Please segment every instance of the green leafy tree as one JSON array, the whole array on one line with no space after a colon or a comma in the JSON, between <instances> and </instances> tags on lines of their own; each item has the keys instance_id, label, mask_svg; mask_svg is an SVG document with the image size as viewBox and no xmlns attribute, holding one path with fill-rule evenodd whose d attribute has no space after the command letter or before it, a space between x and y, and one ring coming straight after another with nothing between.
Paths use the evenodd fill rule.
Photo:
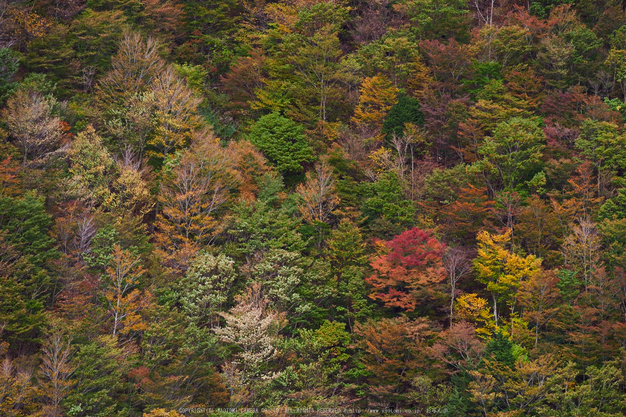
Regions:
<instances>
[{"instance_id":1,"label":"green leafy tree","mask_svg":"<svg viewBox=\"0 0 626 417\"><path fill-rule=\"evenodd\" d=\"M182 308L187 318L199 327L206 326L212 327L218 324L218 314L225 309L232 297L232 292L237 273L233 260L223 254L213 255L202 251L195 258L180 285L181 302Z\"/></svg>"},{"instance_id":2,"label":"green leafy tree","mask_svg":"<svg viewBox=\"0 0 626 417\"><path fill-rule=\"evenodd\" d=\"M402 135L407 124L412 124L418 126L422 126L424 123L424 116L420 109L420 105L418 100L407 95L401 94L398 98L398 102L391 108L384 121L382 133L385 134L389 141L393 135L400 137Z\"/></svg>"},{"instance_id":3,"label":"green leafy tree","mask_svg":"<svg viewBox=\"0 0 626 417\"><path fill-rule=\"evenodd\" d=\"M330 283L333 297L336 301L334 304L338 317L347 322L350 330L354 328L355 322L365 319L371 311L371 307L368 301L368 293L365 282L365 271L363 267L367 262L366 251L366 245L359 227L354 222L343 218L337 228L332 230L326 242L327 246L325 251L327 259L330 263L332 272L334 276Z\"/></svg>"},{"instance_id":4,"label":"green leafy tree","mask_svg":"<svg viewBox=\"0 0 626 417\"><path fill-rule=\"evenodd\" d=\"M492 137L487 137L477 151L482 158L471 167L476 172L484 172L492 174L496 183L490 182L492 189L496 189L500 185L509 190L513 190L518 186L523 184L524 180L531 180L531 176L538 171L543 153L545 138L538 120L514 118L498 124Z\"/></svg>"},{"instance_id":5,"label":"green leafy tree","mask_svg":"<svg viewBox=\"0 0 626 417\"><path fill-rule=\"evenodd\" d=\"M295 26L301 30L296 36L287 37L285 47L290 52L287 60L295 69L298 79L298 84L304 86L307 90L296 92L297 96L309 98L317 112L317 117L324 122L335 119L341 103L345 98L347 91L347 86L356 82L355 69L350 60L342 59L343 54L339 38L339 30L347 19L346 9L330 2L320 2L300 11L299 15L300 19Z\"/></svg>"},{"instance_id":6,"label":"green leafy tree","mask_svg":"<svg viewBox=\"0 0 626 417\"><path fill-rule=\"evenodd\" d=\"M457 0L407 0L399 3L397 7L407 15L413 25L410 30L412 30L418 38L434 39L449 38L453 37L460 41L467 41L469 37L469 20L470 16L467 3ZM491 24L490 20L487 24Z\"/></svg>"},{"instance_id":7,"label":"green leafy tree","mask_svg":"<svg viewBox=\"0 0 626 417\"><path fill-rule=\"evenodd\" d=\"M19 63L22 57L18 53L6 47L0 47L0 104L4 103L7 98L9 97L13 90L17 87L17 83L15 82L14 77L19 67Z\"/></svg>"},{"instance_id":8,"label":"green leafy tree","mask_svg":"<svg viewBox=\"0 0 626 417\"><path fill-rule=\"evenodd\" d=\"M399 228L410 226L413 222L416 211L414 204L404 196L404 192L397 174L393 172L387 172L382 174L376 182L370 184L364 183L360 187L364 197L362 205L362 210L364 215L368 216L370 222L378 220L378 223L384 221L396 226L396 230L392 227L388 232L394 233Z\"/></svg>"},{"instance_id":9,"label":"green leafy tree","mask_svg":"<svg viewBox=\"0 0 626 417\"><path fill-rule=\"evenodd\" d=\"M626 151L623 149L626 144L626 136L622 130L614 123L599 121L588 119L583 122L581 135L577 138L575 143L577 148L594 164L597 172L598 186L598 191L601 192L601 179L603 176L614 175L615 172L624 172L626 169Z\"/></svg>"},{"instance_id":10,"label":"green leafy tree","mask_svg":"<svg viewBox=\"0 0 626 417\"><path fill-rule=\"evenodd\" d=\"M406 86L411 80L412 76L418 75L423 67L419 60L418 44L405 36L401 36L395 32L391 32L386 34L378 40L369 43L358 50L356 58L364 74L371 77L379 73L384 74L398 88Z\"/></svg>"},{"instance_id":11,"label":"green leafy tree","mask_svg":"<svg viewBox=\"0 0 626 417\"><path fill-rule=\"evenodd\" d=\"M43 310L53 282L50 272L51 261L59 255L53 245L53 239L47 234L53 222L45 210L43 200L28 193L23 197L0 197L0 244L3 248L0 265L6 262L8 269L0 272L2 283L0 287L3 294L0 298L0 313L3 322L6 322L5 332L9 335L11 341L25 341L36 337L44 322Z\"/></svg>"},{"instance_id":12,"label":"green leafy tree","mask_svg":"<svg viewBox=\"0 0 626 417\"><path fill-rule=\"evenodd\" d=\"M347 367L351 356L348 349L352 335L345 330L345 323L326 321L317 330L302 329L297 337L281 340L279 347L289 354L294 354L297 358L283 373L274 383L274 387L280 391L288 390L298 394L288 400L293 408L320 407L331 407L336 405L337 395L348 394L346 387Z\"/></svg>"},{"instance_id":13,"label":"green leafy tree","mask_svg":"<svg viewBox=\"0 0 626 417\"><path fill-rule=\"evenodd\" d=\"M248 135L250 142L260 149L277 168L281 173L301 173L303 169L302 163L313 161L312 149L308 145L305 137L303 133L304 128L293 121L282 116L277 111L268 115L263 116L253 124Z\"/></svg>"},{"instance_id":14,"label":"green leafy tree","mask_svg":"<svg viewBox=\"0 0 626 417\"><path fill-rule=\"evenodd\" d=\"M73 377L77 383L70 394L62 401L67 410L67 415L79 417L94 416L103 417L127 415L129 411L128 403L123 400L125 394L130 387L125 378L133 360L133 356L127 351L117 346L117 340L113 335L99 337L81 346L72 360L72 364L75 368Z\"/></svg>"}]
</instances>

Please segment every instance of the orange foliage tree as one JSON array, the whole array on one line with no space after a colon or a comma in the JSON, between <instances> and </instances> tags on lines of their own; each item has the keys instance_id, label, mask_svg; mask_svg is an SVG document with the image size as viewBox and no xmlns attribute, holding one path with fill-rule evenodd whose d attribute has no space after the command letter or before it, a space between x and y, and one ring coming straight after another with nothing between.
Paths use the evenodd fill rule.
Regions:
<instances>
[{"instance_id":1,"label":"orange foliage tree","mask_svg":"<svg viewBox=\"0 0 626 417\"><path fill-rule=\"evenodd\" d=\"M216 232L218 224L216 213L231 197L231 193L239 185L240 177L235 169L230 153L222 149L218 139L211 135L197 137L189 150L170 159L165 168L159 198L159 210L156 223L158 230L156 237L158 247L167 264L179 269L186 269L187 264L201 245L207 243Z\"/></svg>"},{"instance_id":2,"label":"orange foliage tree","mask_svg":"<svg viewBox=\"0 0 626 417\"><path fill-rule=\"evenodd\" d=\"M395 237L390 241L381 243L383 254L374 258L370 264L376 272L365 280L374 288L375 292L371 294L369 298L381 300L386 307L398 307L410 312L414 311L420 306L425 307L433 301L445 297L441 287L447 275L442 260L446 246L439 242L430 231L423 231L416 227L406 231Z\"/></svg>"}]
</instances>

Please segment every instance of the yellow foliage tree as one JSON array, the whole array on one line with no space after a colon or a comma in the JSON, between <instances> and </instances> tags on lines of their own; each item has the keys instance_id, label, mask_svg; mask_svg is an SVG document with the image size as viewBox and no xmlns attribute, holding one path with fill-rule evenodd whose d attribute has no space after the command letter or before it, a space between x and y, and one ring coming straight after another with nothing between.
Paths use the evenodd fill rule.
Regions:
<instances>
[{"instance_id":1,"label":"yellow foliage tree","mask_svg":"<svg viewBox=\"0 0 626 417\"><path fill-rule=\"evenodd\" d=\"M511 231L509 230L502 235L493 235L486 231L480 231L477 237L478 243L478 253L474 265L478 281L486 285L493 298L493 313L496 327L498 324L499 316L498 301L505 300L513 313L515 308L516 293L522 282L540 271L542 260L533 255L522 257L510 251L507 247L511 239Z\"/></svg>"},{"instance_id":2,"label":"yellow foliage tree","mask_svg":"<svg viewBox=\"0 0 626 417\"><path fill-rule=\"evenodd\" d=\"M397 102L398 90L385 75L378 75L364 79L360 89L360 100L352 120L355 124L364 138L375 141L382 140L382 132L383 123L388 113Z\"/></svg>"},{"instance_id":3,"label":"yellow foliage tree","mask_svg":"<svg viewBox=\"0 0 626 417\"><path fill-rule=\"evenodd\" d=\"M476 330L477 335L484 337L489 337L495 328L495 322L487 307L488 301L474 293L462 294L456 301L455 306L455 314L456 318L470 322L481 324Z\"/></svg>"},{"instance_id":4,"label":"yellow foliage tree","mask_svg":"<svg viewBox=\"0 0 626 417\"><path fill-rule=\"evenodd\" d=\"M149 156L162 160L169 154L186 146L190 143L194 133L200 128L200 121L196 111L201 100L188 85L187 81L178 76L171 65L158 75L151 86L154 97L154 115L156 122L155 134L148 142L152 149L148 152Z\"/></svg>"}]
</instances>

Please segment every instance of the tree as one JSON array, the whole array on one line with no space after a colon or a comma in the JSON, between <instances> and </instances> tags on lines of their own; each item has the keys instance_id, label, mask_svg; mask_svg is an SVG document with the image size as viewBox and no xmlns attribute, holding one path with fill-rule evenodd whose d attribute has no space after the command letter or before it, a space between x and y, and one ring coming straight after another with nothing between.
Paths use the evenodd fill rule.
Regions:
<instances>
[{"instance_id":1,"label":"tree","mask_svg":"<svg viewBox=\"0 0 626 417\"><path fill-rule=\"evenodd\" d=\"M59 255L48 232L52 224L50 216L46 213L43 199L37 198L30 192L22 197L0 197L0 290L3 294L0 298L0 322L5 324L4 330L12 342L29 340L36 338L45 321L43 313L45 303L53 283L50 271L50 263Z\"/></svg>"},{"instance_id":2,"label":"tree","mask_svg":"<svg viewBox=\"0 0 626 417\"><path fill-rule=\"evenodd\" d=\"M112 59L111 69L98 84L97 89L99 99L107 107L117 104L123 104L127 97L131 97L148 89L157 76L164 70L165 63L159 55L160 44L153 38L144 39L138 32L126 32L120 41L117 53Z\"/></svg>"},{"instance_id":3,"label":"tree","mask_svg":"<svg viewBox=\"0 0 626 417\"><path fill-rule=\"evenodd\" d=\"M20 55L16 52L6 47L0 47L0 103L3 103L10 95L17 86L17 84L13 78L19 67Z\"/></svg>"},{"instance_id":4,"label":"tree","mask_svg":"<svg viewBox=\"0 0 626 417\"><path fill-rule=\"evenodd\" d=\"M425 83L429 80L427 74L428 70L423 64L420 59L418 46L415 41L396 32L389 32L379 39L361 47L357 52L356 58L360 64L361 70L364 75L372 77L378 74L382 74L388 78L396 88L401 88L410 85L412 88L417 87L425 87Z\"/></svg>"},{"instance_id":5,"label":"tree","mask_svg":"<svg viewBox=\"0 0 626 417\"><path fill-rule=\"evenodd\" d=\"M264 82L264 68L266 64L267 57L263 55L261 51L255 49L250 52L250 56L240 57L236 59L231 63L229 72L221 77L221 86L223 91L228 95L230 99L227 105L231 113L237 116L248 116L251 109L251 104L256 98L256 92L262 89Z\"/></svg>"},{"instance_id":6,"label":"tree","mask_svg":"<svg viewBox=\"0 0 626 417\"><path fill-rule=\"evenodd\" d=\"M460 280L468 275L471 271L471 259L469 251L465 248L459 247L448 247L443 257L443 264L448 275L450 290L450 311L449 309L450 324L452 324L454 317L454 307L456 295L458 290L457 286Z\"/></svg>"},{"instance_id":7,"label":"tree","mask_svg":"<svg viewBox=\"0 0 626 417\"><path fill-rule=\"evenodd\" d=\"M149 318L146 322L147 328L142 334L139 347L141 354L129 374L129 378L134 382L136 388L132 400L134 407L145 410L160 408L172 410L199 405L206 407L223 407L228 405L228 393L220 376L215 370L214 363L222 362L221 358L225 353L217 344L217 337L207 328L198 328L195 323L188 322L173 304L161 305L154 303L147 312Z\"/></svg>"},{"instance_id":8,"label":"tree","mask_svg":"<svg viewBox=\"0 0 626 417\"><path fill-rule=\"evenodd\" d=\"M269 367L270 361L278 355L275 345L276 333L280 330L282 318L279 314L266 310L266 302L260 293L258 285L254 285L247 290L247 294L239 299L238 304L227 313L220 313L226 322L226 327L215 328L214 331L222 341L236 346L239 350L231 364L224 367L225 375L231 394L231 404L236 400L235 393L245 402L241 405L254 398L257 389L266 381L276 378L279 374L270 372ZM242 398L241 391L247 389L251 390L248 398Z\"/></svg>"},{"instance_id":9,"label":"tree","mask_svg":"<svg viewBox=\"0 0 626 417\"><path fill-rule=\"evenodd\" d=\"M76 383L69 395L62 402L64 407L69 410L72 415L78 417L85 417L89 416L104 417L128 415L129 409L128 404L123 401L125 393L130 388L125 378L134 357L129 352L117 346L117 339L111 335L103 335L80 346L71 363L75 370L73 376Z\"/></svg>"},{"instance_id":10,"label":"tree","mask_svg":"<svg viewBox=\"0 0 626 417\"><path fill-rule=\"evenodd\" d=\"M70 337L57 328L48 336L42 348L42 362L40 366L40 372L45 380L41 382L49 399L49 404L44 407L44 412L46 417L59 417L63 415L61 404L63 400L69 393L75 383L71 378L76 368L71 363L73 351Z\"/></svg>"},{"instance_id":11,"label":"tree","mask_svg":"<svg viewBox=\"0 0 626 417\"><path fill-rule=\"evenodd\" d=\"M110 209L115 205L114 198L110 185L118 169L113 158L105 147L102 139L90 124L85 130L79 133L70 148L68 154L70 162L69 172L71 176L66 185L68 195L81 201L88 206L103 206Z\"/></svg>"},{"instance_id":12,"label":"tree","mask_svg":"<svg viewBox=\"0 0 626 417\"><path fill-rule=\"evenodd\" d=\"M352 120L360 131L363 138L374 141L382 139L381 133L384 121L390 111L397 102L398 91L384 75L377 75L364 79L360 89L360 94L359 103L355 109L355 113Z\"/></svg>"},{"instance_id":13,"label":"tree","mask_svg":"<svg viewBox=\"0 0 626 417\"><path fill-rule=\"evenodd\" d=\"M259 290L262 296L267 300L268 306L280 312L291 312L295 310L306 311L311 308L310 301L305 299L297 290L302 288L314 275L310 269L313 262L298 252L292 252L277 248L271 248L267 253L259 254L253 265L246 265L253 268L249 272L249 278L259 285Z\"/></svg>"},{"instance_id":14,"label":"tree","mask_svg":"<svg viewBox=\"0 0 626 417\"><path fill-rule=\"evenodd\" d=\"M183 5L171 0L148 0L144 2L143 18L145 15L145 20L142 22L144 27L149 29L153 33L159 33L168 40L174 40L182 29L182 24L184 16Z\"/></svg>"},{"instance_id":15,"label":"tree","mask_svg":"<svg viewBox=\"0 0 626 417\"><path fill-rule=\"evenodd\" d=\"M279 346L288 356L295 355L296 359L292 363L284 372L289 376L283 379L280 384L286 384L285 389L292 391L298 396L288 403L295 408L305 404L310 407L330 407L343 405L350 394L343 386L345 384L347 367L351 358L349 350L352 335L345 330L345 323L326 321L318 329L300 329L298 336L281 341Z\"/></svg>"},{"instance_id":16,"label":"tree","mask_svg":"<svg viewBox=\"0 0 626 417\"><path fill-rule=\"evenodd\" d=\"M581 274L587 291L593 272L601 266L600 254L601 244L600 237L595 223L589 218L578 219L578 224L574 224L571 229L571 234L566 237L562 247L562 251L566 265L570 265Z\"/></svg>"},{"instance_id":17,"label":"tree","mask_svg":"<svg viewBox=\"0 0 626 417\"><path fill-rule=\"evenodd\" d=\"M405 229L413 224L416 208L413 202L406 198L402 185L401 180L395 172L391 171L382 173L375 183L363 183L359 184L359 190L364 198L362 202L362 213L367 216L370 224L370 228L374 230L378 229L384 235Z\"/></svg>"},{"instance_id":18,"label":"tree","mask_svg":"<svg viewBox=\"0 0 626 417\"><path fill-rule=\"evenodd\" d=\"M304 128L293 121L282 116L277 111L276 112L263 116L253 124L248 135L250 142L261 150L266 156L277 168L281 173L300 173L303 169L302 164L313 160L312 150L308 145L305 137L303 133Z\"/></svg>"},{"instance_id":19,"label":"tree","mask_svg":"<svg viewBox=\"0 0 626 417\"><path fill-rule=\"evenodd\" d=\"M406 0L398 4L396 8L406 14L410 21L413 25L411 29L419 39L455 39L459 41L463 41L468 39L468 25L470 17L467 3L457 0Z\"/></svg>"},{"instance_id":20,"label":"tree","mask_svg":"<svg viewBox=\"0 0 626 417\"><path fill-rule=\"evenodd\" d=\"M17 176L18 168L13 161L11 157L7 157L7 158L0 162L0 198L6 196L11 196L12 197L18 195L20 191L20 182Z\"/></svg>"},{"instance_id":21,"label":"tree","mask_svg":"<svg viewBox=\"0 0 626 417\"><path fill-rule=\"evenodd\" d=\"M334 278L331 283L336 303L336 309L340 317L343 316L351 331L354 327L355 321L364 319L370 310L367 294L368 290L365 284L365 272L363 266L368 261L365 253L366 245L360 230L356 224L347 219L342 219L337 228L331 231L325 247L326 259L330 262Z\"/></svg>"},{"instance_id":22,"label":"tree","mask_svg":"<svg viewBox=\"0 0 626 417\"><path fill-rule=\"evenodd\" d=\"M38 389L32 382L32 373L26 369L22 369L15 364L8 357L4 357L0 362L0 411L3 415L13 417L23 417L36 414L40 410L40 406L35 399L41 394Z\"/></svg>"},{"instance_id":23,"label":"tree","mask_svg":"<svg viewBox=\"0 0 626 417\"><path fill-rule=\"evenodd\" d=\"M426 63L430 70L435 81L431 86L441 94L451 94L454 99L461 88L463 80L471 74L472 70L471 68L473 52L468 45L461 44L454 39L451 39L445 43L438 40L422 40L419 45L425 59Z\"/></svg>"},{"instance_id":24,"label":"tree","mask_svg":"<svg viewBox=\"0 0 626 417\"><path fill-rule=\"evenodd\" d=\"M438 335L438 340L432 347L431 353L436 359L449 365L456 371L471 370L478 367L483 356L485 347L484 343L477 337L478 333L472 325L465 321L452 324L448 329Z\"/></svg>"},{"instance_id":25,"label":"tree","mask_svg":"<svg viewBox=\"0 0 626 417\"><path fill-rule=\"evenodd\" d=\"M325 122L335 115L338 102L345 98L346 92L344 85L348 84L356 78L352 73L355 72L348 60L341 60L342 53L338 33L338 25L329 24L314 31L312 35L305 34L296 38L294 44L288 45L293 54L288 58L299 76L302 84L312 93L309 97L316 97L316 102L318 109L318 118ZM332 3L320 2L306 11L301 11L301 21L313 17L305 16L305 12L314 13L326 14L324 10L315 10L329 7Z\"/></svg>"},{"instance_id":26,"label":"tree","mask_svg":"<svg viewBox=\"0 0 626 417\"><path fill-rule=\"evenodd\" d=\"M355 345L363 351L362 362L368 372L368 389L369 403L376 407L398 409L407 403L406 394L414 377L418 375L421 368L425 367L427 363L424 353L423 340L431 333L425 319L410 320L404 316L391 319L387 318L376 321L371 319L364 323L356 324L355 333L359 338L355 340Z\"/></svg>"},{"instance_id":27,"label":"tree","mask_svg":"<svg viewBox=\"0 0 626 417\"><path fill-rule=\"evenodd\" d=\"M336 195L335 186L332 173L330 166L326 160L321 160L323 161L315 166L315 173L307 172L306 177L306 183L297 185L296 192L301 198L302 203L298 208L304 220L310 223L320 222L325 223L328 221L332 211L336 208L340 201Z\"/></svg>"},{"instance_id":28,"label":"tree","mask_svg":"<svg viewBox=\"0 0 626 417\"><path fill-rule=\"evenodd\" d=\"M576 145L595 167L597 172L597 181L598 193L602 193L601 182L602 174L609 175L615 172L626 170L626 154L623 149L626 144L626 135L618 129L617 125L607 122L603 122L591 120L587 120L583 122L581 135L576 140Z\"/></svg>"},{"instance_id":29,"label":"tree","mask_svg":"<svg viewBox=\"0 0 626 417\"><path fill-rule=\"evenodd\" d=\"M148 307L150 300L150 292L143 292L139 287L141 278L145 271L141 266L141 259L127 250L122 250L119 245L114 245L111 261L106 271L106 276L104 280L104 295L107 301L108 309L113 321L111 335L121 334L126 335L132 331L144 330L146 326L141 317L140 312Z\"/></svg>"},{"instance_id":30,"label":"tree","mask_svg":"<svg viewBox=\"0 0 626 417\"><path fill-rule=\"evenodd\" d=\"M537 172L541 161L545 138L541 129L536 121L526 119L514 118L504 122L499 123L496 128L493 137L487 137L484 143L479 147L478 152L482 157L473 167L473 169L495 175L496 183L491 183L492 190L498 189L497 184L501 184L506 190L514 190L516 186L521 185L523 180L530 180L532 175Z\"/></svg>"},{"instance_id":31,"label":"tree","mask_svg":"<svg viewBox=\"0 0 626 417\"><path fill-rule=\"evenodd\" d=\"M489 311L488 305L488 301L474 293L466 293L457 298L454 310L458 319L471 323L475 323L476 326L481 325L481 327L476 327L476 334L482 338L486 338L491 337L496 326L493 317Z\"/></svg>"},{"instance_id":32,"label":"tree","mask_svg":"<svg viewBox=\"0 0 626 417\"><path fill-rule=\"evenodd\" d=\"M418 100L409 96L402 94L398 95L398 101L389 111L383 123L382 133L386 135L387 140L391 140L393 136L401 137L406 127L408 123L417 126L422 126L424 123L424 116L420 109L420 105Z\"/></svg>"},{"instance_id":33,"label":"tree","mask_svg":"<svg viewBox=\"0 0 626 417\"><path fill-rule=\"evenodd\" d=\"M468 183L467 186L461 186L457 193L455 201L450 202L444 200L447 204L440 208L432 205L424 205L431 210L434 214L440 227L440 233L450 242L456 242L462 245L467 246L474 242L479 231L485 229L489 230L494 227L491 220L495 202L489 199L486 188L477 188Z\"/></svg>"},{"instance_id":34,"label":"tree","mask_svg":"<svg viewBox=\"0 0 626 417\"><path fill-rule=\"evenodd\" d=\"M520 305L524 312L524 318L528 318L531 322L534 321L535 333L535 349L538 345L540 327L546 326L551 319L555 316L558 311L558 307L556 303L560 300L560 294L557 285L559 281L558 275L553 271L540 271L534 275L527 281L521 283L518 297Z\"/></svg>"},{"instance_id":35,"label":"tree","mask_svg":"<svg viewBox=\"0 0 626 417\"><path fill-rule=\"evenodd\" d=\"M212 327L218 324L218 314L225 309L232 296L231 292L237 275L233 260L222 254L216 256L201 251L195 258L180 285L181 302L182 308L189 320L199 327L205 326Z\"/></svg>"},{"instance_id":36,"label":"tree","mask_svg":"<svg viewBox=\"0 0 626 417\"><path fill-rule=\"evenodd\" d=\"M479 243L477 256L474 261L474 267L477 274L477 280L487 286L487 290L491 293L493 302L493 313L497 327L501 314L498 308L498 301L505 300L513 313L515 309L516 293L522 282L540 271L541 260L532 255L523 257L511 252L506 248L511 238L511 233L510 229L501 235L492 235L486 231L479 232L477 239Z\"/></svg>"},{"instance_id":37,"label":"tree","mask_svg":"<svg viewBox=\"0 0 626 417\"><path fill-rule=\"evenodd\" d=\"M383 254L372 259L371 266L377 272L365 280L376 290L369 298L382 300L386 307L398 307L407 311L411 312L419 308L428 311L433 308L433 303L439 304L443 295L440 288L447 275L441 261L445 251L445 246L437 241L429 231L423 231L417 228L413 228L400 234L390 241L382 243Z\"/></svg>"},{"instance_id":38,"label":"tree","mask_svg":"<svg viewBox=\"0 0 626 417\"><path fill-rule=\"evenodd\" d=\"M157 232L156 236L160 252L168 265L184 270L196 251L204 244L209 242L218 229L218 223L216 215L223 206L230 201L231 193L240 182L237 173L233 168L233 162L230 154L221 147L218 139L209 134L197 136L189 149L167 160L163 174L158 200L160 208L156 222Z\"/></svg>"},{"instance_id":39,"label":"tree","mask_svg":"<svg viewBox=\"0 0 626 417\"><path fill-rule=\"evenodd\" d=\"M154 134L147 142L150 147L148 155L161 163L169 154L181 149L190 144L195 132L201 126L197 113L197 108L201 101L185 80L177 74L171 65L156 76L150 86L151 91L154 95L154 116L156 125Z\"/></svg>"},{"instance_id":40,"label":"tree","mask_svg":"<svg viewBox=\"0 0 626 417\"><path fill-rule=\"evenodd\" d=\"M110 147L119 154L123 155L133 154L142 165L144 162L145 150L148 140L154 133L156 127L153 115L155 108L155 96L153 92L149 91L136 93L119 99L123 100L119 105L110 107L106 112L107 118L103 126L106 132L112 135L112 140L106 142ZM107 106L112 103L106 102Z\"/></svg>"},{"instance_id":41,"label":"tree","mask_svg":"<svg viewBox=\"0 0 626 417\"><path fill-rule=\"evenodd\" d=\"M2 120L9 126L9 134L17 142L23 153L23 166L29 159L38 161L50 154L59 142L62 135L60 120L54 113L55 100L49 97L45 97L38 92L19 89L8 101L6 106L0 114Z\"/></svg>"},{"instance_id":42,"label":"tree","mask_svg":"<svg viewBox=\"0 0 626 417\"><path fill-rule=\"evenodd\" d=\"M551 207L537 195L533 195L527 201L527 205L521 209L514 227L515 232L513 237L514 241L521 245L528 253L544 259L544 264L549 265L556 265L561 262L560 255L559 246L562 241L562 237L564 233L563 228Z\"/></svg>"}]
</instances>

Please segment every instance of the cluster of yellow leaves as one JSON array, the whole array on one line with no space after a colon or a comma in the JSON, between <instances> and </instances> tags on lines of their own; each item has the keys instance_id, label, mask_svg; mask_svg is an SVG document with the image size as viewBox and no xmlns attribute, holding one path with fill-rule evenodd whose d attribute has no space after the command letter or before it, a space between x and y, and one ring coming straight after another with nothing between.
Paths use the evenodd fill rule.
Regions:
<instances>
[{"instance_id":1,"label":"cluster of yellow leaves","mask_svg":"<svg viewBox=\"0 0 626 417\"><path fill-rule=\"evenodd\" d=\"M495 322L492 315L489 310L487 300L473 293L462 294L456 301L455 310L455 316L460 319L479 324L476 330L477 335L486 338L490 337L495 329Z\"/></svg>"},{"instance_id":2,"label":"cluster of yellow leaves","mask_svg":"<svg viewBox=\"0 0 626 417\"><path fill-rule=\"evenodd\" d=\"M360 89L360 99L355 111L352 121L366 138L373 141L383 140L381 133L384 121L388 113L397 102L398 93L398 89L390 82L388 78L382 75L377 75L364 79Z\"/></svg>"},{"instance_id":3,"label":"cluster of yellow leaves","mask_svg":"<svg viewBox=\"0 0 626 417\"><path fill-rule=\"evenodd\" d=\"M487 290L492 294L494 305L494 315L496 326L498 323L498 301L504 298L514 313L517 290L523 281L528 279L541 270L541 260L533 255L523 257L511 251L506 247L511 239L511 231L507 230L503 235L493 235L486 231L479 232L477 239L479 243L477 256L474 262L474 267L477 274L477 280L487 286Z\"/></svg>"}]
</instances>

